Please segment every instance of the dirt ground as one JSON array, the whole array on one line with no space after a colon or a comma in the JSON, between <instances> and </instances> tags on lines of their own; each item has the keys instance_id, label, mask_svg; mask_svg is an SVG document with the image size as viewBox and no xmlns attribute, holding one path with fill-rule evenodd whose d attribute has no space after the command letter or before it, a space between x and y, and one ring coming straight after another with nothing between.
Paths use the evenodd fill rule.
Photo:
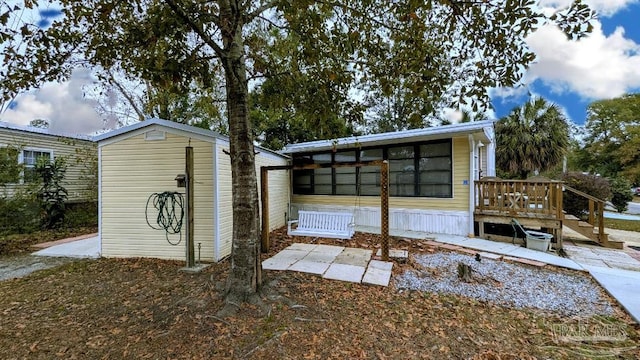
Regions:
<instances>
[{"instance_id":1,"label":"dirt ground","mask_svg":"<svg viewBox=\"0 0 640 360\"><path fill-rule=\"evenodd\" d=\"M14 255L12 256L8 256L0 257L0 281L23 277L37 271L56 267L69 262L73 261L73 259L67 258L44 257L29 255Z\"/></svg>"},{"instance_id":2,"label":"dirt ground","mask_svg":"<svg viewBox=\"0 0 640 360\"><path fill-rule=\"evenodd\" d=\"M622 310L617 308L614 316L583 319L561 317L556 314L530 310L516 310L457 296L398 290L393 286L380 287L326 280L313 275L291 272L265 272L266 287L262 297L271 308L266 313L254 306L243 305L236 316L223 319L215 315L222 305L220 282L227 277L229 262L214 264L201 273L191 274L177 271L184 263L144 259L101 259L74 261L20 278L0 282L0 315L0 358L5 359L161 359L400 359L417 358L440 359L564 359L581 359L604 355L632 359L640 357L640 330ZM621 337L597 342L566 339L563 334L587 335L596 333L613 328ZM434 251L423 242L392 239L392 247L407 248L413 253ZM375 248L376 236L357 233L350 245ZM266 258L293 241L281 232L274 235L274 246ZM393 267L398 273L413 266L410 262ZM335 243L337 240L319 239L323 243ZM294 240L312 241L308 237Z\"/></svg>"}]
</instances>

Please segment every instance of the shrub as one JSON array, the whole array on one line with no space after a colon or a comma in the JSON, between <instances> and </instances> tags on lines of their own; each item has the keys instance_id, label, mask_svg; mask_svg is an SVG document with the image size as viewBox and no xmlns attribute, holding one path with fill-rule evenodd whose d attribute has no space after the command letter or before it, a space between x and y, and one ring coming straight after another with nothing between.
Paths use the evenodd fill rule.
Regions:
<instances>
[{"instance_id":1,"label":"shrub","mask_svg":"<svg viewBox=\"0 0 640 360\"><path fill-rule=\"evenodd\" d=\"M39 158L35 167L35 171L39 179L42 183L40 188L37 192L37 197L40 201L42 210L42 226L46 229L50 229L60 227L64 221L65 215L65 203L68 197L68 191L61 185L66 171L66 166L64 158L56 158L53 162L45 158Z\"/></svg>"},{"instance_id":2,"label":"shrub","mask_svg":"<svg viewBox=\"0 0 640 360\"><path fill-rule=\"evenodd\" d=\"M613 205L618 212L625 212L628 208L628 202L633 201L633 195L630 191L631 185L629 181L624 178L618 177L610 180L611 186L611 190L612 194L611 201Z\"/></svg>"},{"instance_id":3,"label":"shrub","mask_svg":"<svg viewBox=\"0 0 640 360\"><path fill-rule=\"evenodd\" d=\"M89 201L90 202L70 203L66 203L65 227L72 229L76 228L91 227L97 227L98 223L98 203Z\"/></svg>"},{"instance_id":4,"label":"shrub","mask_svg":"<svg viewBox=\"0 0 640 360\"><path fill-rule=\"evenodd\" d=\"M611 198L611 188L608 180L596 175L585 174L578 172L569 172L564 174L561 180L565 182L566 185L596 198L607 201ZM577 195L569 191L565 191L563 195L563 207L565 212L582 218L588 213L589 207L589 200L582 196Z\"/></svg>"},{"instance_id":5,"label":"shrub","mask_svg":"<svg viewBox=\"0 0 640 360\"><path fill-rule=\"evenodd\" d=\"M29 233L37 230L40 223L40 207L36 198L28 192L17 191L10 197L0 197L0 236L15 233Z\"/></svg>"}]
</instances>

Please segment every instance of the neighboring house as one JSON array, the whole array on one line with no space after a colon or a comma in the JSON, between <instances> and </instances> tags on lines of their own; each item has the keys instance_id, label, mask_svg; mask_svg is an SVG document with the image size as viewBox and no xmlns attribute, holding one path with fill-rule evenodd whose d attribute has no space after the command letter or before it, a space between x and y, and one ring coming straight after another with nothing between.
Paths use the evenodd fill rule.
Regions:
<instances>
[{"instance_id":1,"label":"neighboring house","mask_svg":"<svg viewBox=\"0 0 640 360\"><path fill-rule=\"evenodd\" d=\"M290 154L294 165L339 162L354 162L384 159L389 161L390 229L473 236L474 232L475 181L484 176L495 176L495 142L493 121L480 121L412 130L287 145L283 153ZM298 210L341 211L355 213L355 226L380 228L380 167L342 167L292 171L292 218L296 216Z\"/></svg>"},{"instance_id":2,"label":"neighboring house","mask_svg":"<svg viewBox=\"0 0 640 360\"><path fill-rule=\"evenodd\" d=\"M66 159L67 168L63 185L68 190L68 202L96 201L91 196L92 181L90 168L91 158L97 157L96 145L89 136L76 135L49 131L48 129L21 126L0 121L0 156L6 161L12 161L23 165L22 171L18 174L14 174L5 186L0 186L0 196L11 196L15 191L28 185L33 179L35 175L33 169L38 158L43 157L50 160L61 157Z\"/></svg>"},{"instance_id":3,"label":"neighboring house","mask_svg":"<svg viewBox=\"0 0 640 360\"><path fill-rule=\"evenodd\" d=\"M231 164L228 154L229 138L208 130L159 119L151 119L95 137L98 143L99 163L99 230L101 238L101 254L106 257L148 257L170 259L185 259L185 240L176 246L170 244L164 231L150 228L147 221L156 226L156 210L150 205L147 213L147 202L153 194L167 191L184 192L184 188L177 187L176 176L185 173L185 147L192 146L194 154L194 238L196 260L209 261L220 261L231 254L233 221L232 217ZM269 174L269 212L271 230L285 225L289 202L289 176L286 170ZM256 146L256 167L288 164L288 157ZM169 235L169 240L176 242L179 235Z\"/></svg>"}]
</instances>

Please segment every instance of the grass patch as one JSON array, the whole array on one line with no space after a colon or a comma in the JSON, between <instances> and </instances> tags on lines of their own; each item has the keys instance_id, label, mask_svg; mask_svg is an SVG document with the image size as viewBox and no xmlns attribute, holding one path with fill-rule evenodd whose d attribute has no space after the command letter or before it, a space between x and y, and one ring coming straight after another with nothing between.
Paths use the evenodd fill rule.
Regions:
<instances>
[{"instance_id":1,"label":"grass patch","mask_svg":"<svg viewBox=\"0 0 640 360\"><path fill-rule=\"evenodd\" d=\"M640 232L640 221L636 220L632 220L614 219L605 218L604 220L605 224L605 228L609 228L613 229Z\"/></svg>"}]
</instances>

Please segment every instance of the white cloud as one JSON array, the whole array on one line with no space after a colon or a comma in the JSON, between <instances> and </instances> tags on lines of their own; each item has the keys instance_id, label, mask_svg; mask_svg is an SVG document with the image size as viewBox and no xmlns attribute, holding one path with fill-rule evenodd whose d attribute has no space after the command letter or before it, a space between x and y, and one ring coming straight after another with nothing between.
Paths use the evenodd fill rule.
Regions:
<instances>
[{"instance_id":1,"label":"white cloud","mask_svg":"<svg viewBox=\"0 0 640 360\"><path fill-rule=\"evenodd\" d=\"M583 2L588 5L600 15L603 16L610 16L623 9L629 5L638 2L638 0L586 0ZM573 0L541 0L539 4L541 7L546 8L561 9L570 6Z\"/></svg>"},{"instance_id":2,"label":"white cloud","mask_svg":"<svg viewBox=\"0 0 640 360\"><path fill-rule=\"evenodd\" d=\"M588 99L595 99L616 97L640 86L640 45L631 40L624 37L624 29L620 27L616 29L614 33L608 36L603 35L600 22L595 22L593 31L589 36L578 41L569 41L559 29L553 26L546 26L533 33L527 40L528 45L538 56L536 63L531 66L525 78L525 82L530 83L538 79L550 87L556 92L573 91Z\"/></svg>"},{"instance_id":3,"label":"white cloud","mask_svg":"<svg viewBox=\"0 0 640 360\"><path fill-rule=\"evenodd\" d=\"M21 95L14 100L17 106L7 110L1 115L1 120L21 125L28 125L33 119L49 119L49 127L52 131L80 134L89 134L101 129L104 124L95 109L96 102L85 97L83 91L84 86L93 83L89 70L79 69L74 71L68 81L61 83L50 83L43 86L38 90L32 93Z\"/></svg>"}]
</instances>

